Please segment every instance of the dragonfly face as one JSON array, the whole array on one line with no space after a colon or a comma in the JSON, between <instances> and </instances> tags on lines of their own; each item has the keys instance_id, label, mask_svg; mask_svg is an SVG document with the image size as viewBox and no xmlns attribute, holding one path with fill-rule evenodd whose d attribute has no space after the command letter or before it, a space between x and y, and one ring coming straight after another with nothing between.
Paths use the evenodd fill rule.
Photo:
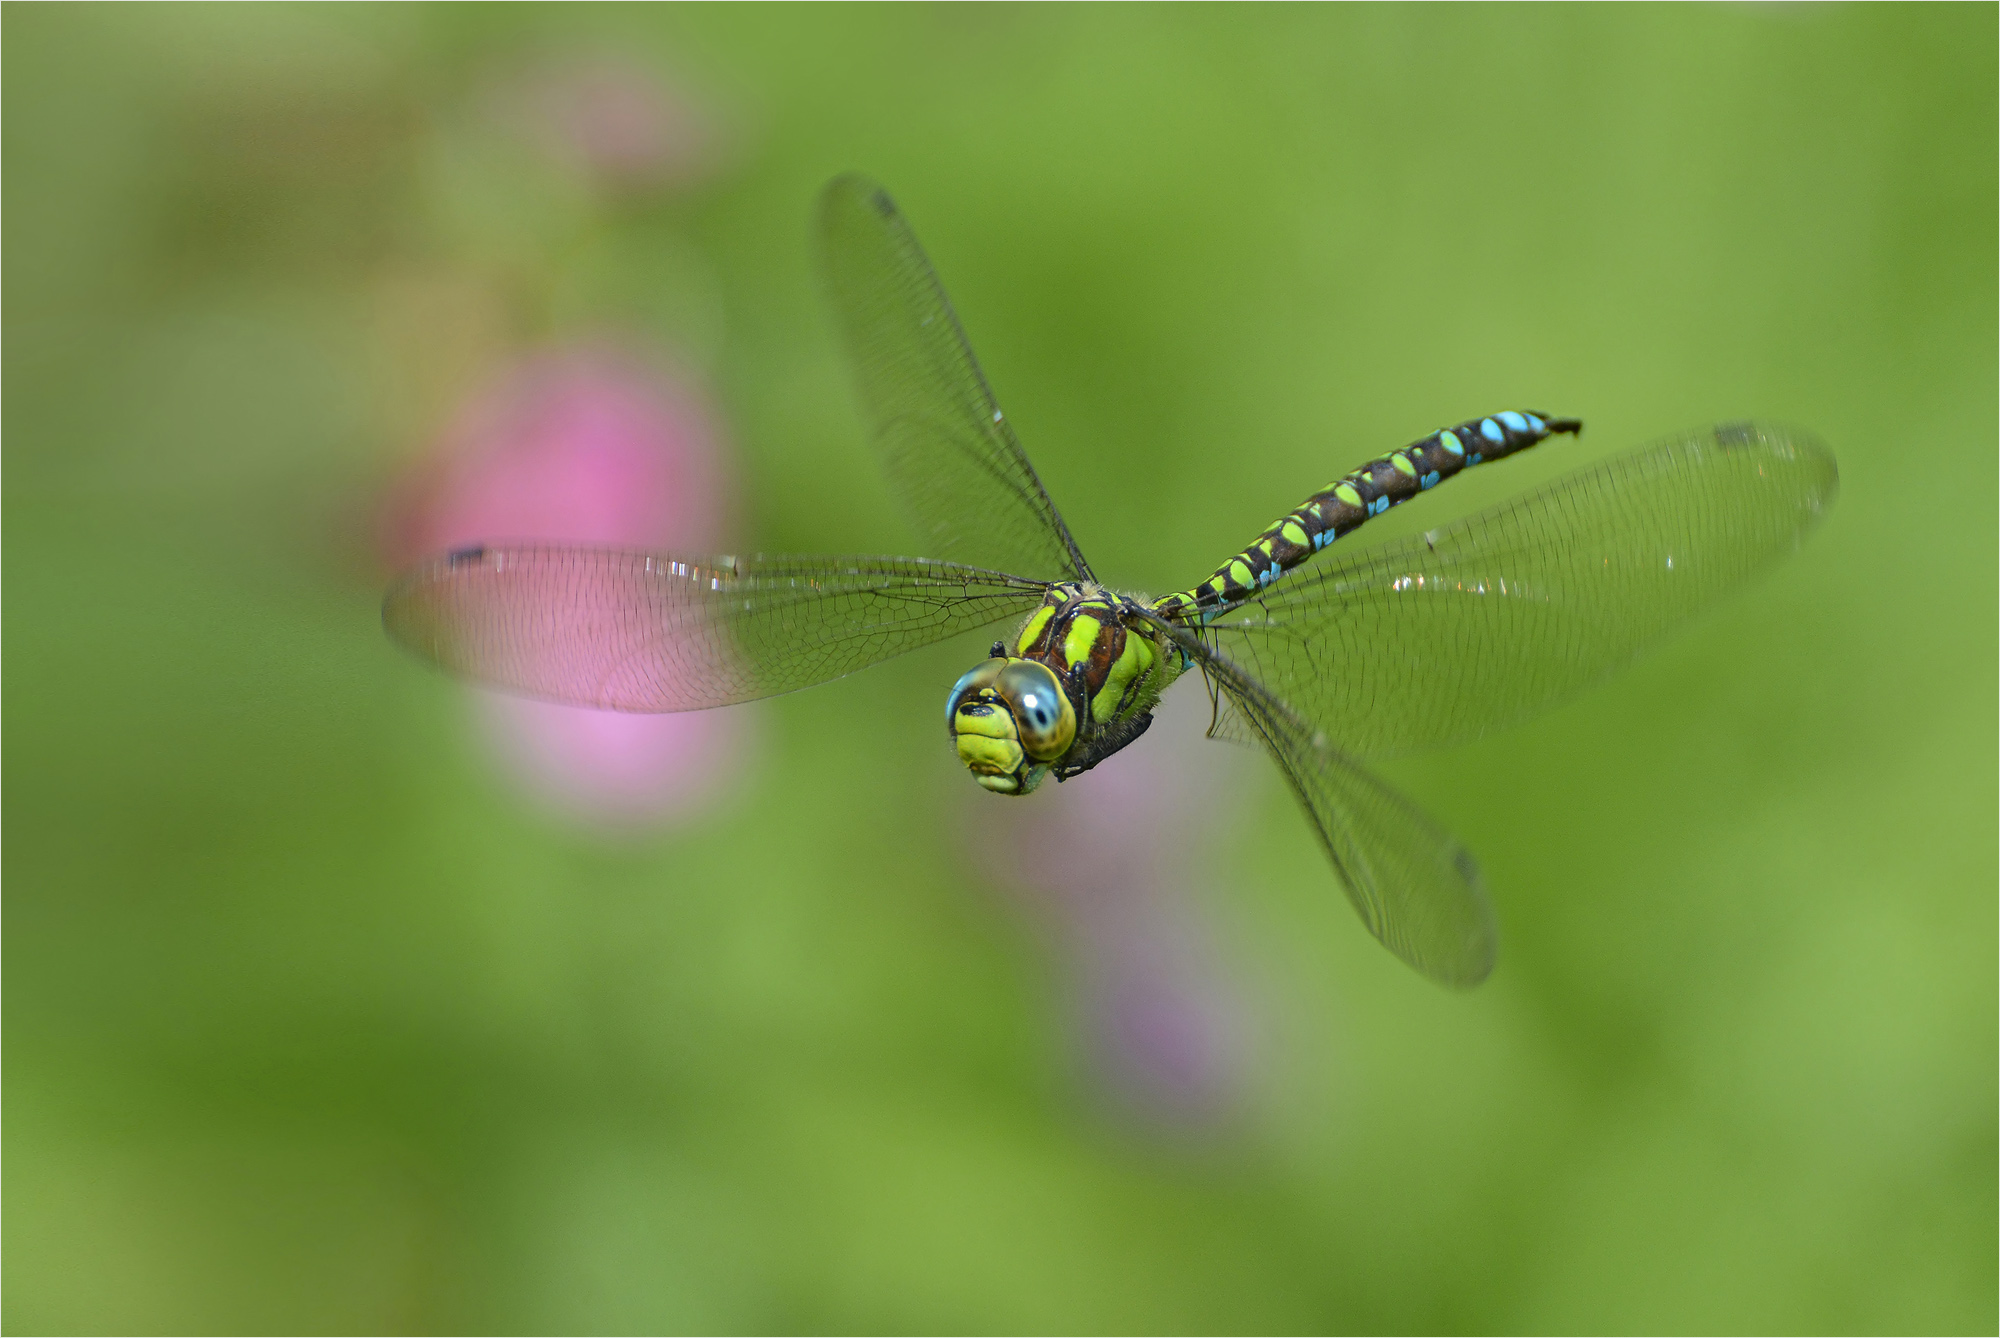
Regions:
<instances>
[{"instance_id":1,"label":"dragonfly face","mask_svg":"<svg viewBox=\"0 0 2000 1338\"><path fill-rule=\"evenodd\" d=\"M959 757L980 785L999 794L1027 794L1038 785L1053 763L1070 749L1077 732L1077 716L1071 701L1048 666L1033 660L997 654L970 670L955 683L947 705L947 717Z\"/></svg>"}]
</instances>

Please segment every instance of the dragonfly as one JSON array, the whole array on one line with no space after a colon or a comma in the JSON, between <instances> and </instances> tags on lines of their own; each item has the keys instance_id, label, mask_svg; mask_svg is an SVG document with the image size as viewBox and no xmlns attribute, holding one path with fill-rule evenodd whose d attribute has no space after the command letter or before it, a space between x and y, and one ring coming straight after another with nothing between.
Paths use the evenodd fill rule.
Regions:
<instances>
[{"instance_id":1,"label":"dragonfly","mask_svg":"<svg viewBox=\"0 0 2000 1338\"><path fill-rule=\"evenodd\" d=\"M1493 970L1496 918L1476 863L1459 842L1364 765L1371 760L1470 740L1576 695L1799 545L1837 494L1836 459L1808 432L1745 421L1681 433L1578 470L1486 511L1374 547L1332 543L1466 470L1581 431L1579 420L1514 409L1463 421L1361 465L1315 492L1191 588L1156 598L1107 586L1083 554L995 399L943 287L904 217L878 184L850 174L824 188L817 213L822 273L882 465L917 525L926 556L704 556L527 542L491 542L447 552L405 573L386 594L382 619L393 639L450 673L477 684L580 706L649 713L708 709L803 689L960 634L1006 622L1014 628L947 693L945 739L982 788L1015 797L1083 773L1142 738L1165 689L1192 671L1208 693L1212 738L1260 746L1276 764L1366 929L1417 971L1451 987L1472 987Z\"/></svg>"}]
</instances>

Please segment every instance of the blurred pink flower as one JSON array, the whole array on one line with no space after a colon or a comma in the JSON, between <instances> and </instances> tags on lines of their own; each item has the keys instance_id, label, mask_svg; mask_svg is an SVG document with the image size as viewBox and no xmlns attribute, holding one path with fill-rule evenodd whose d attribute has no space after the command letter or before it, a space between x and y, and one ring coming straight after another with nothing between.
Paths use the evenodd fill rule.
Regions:
<instances>
[{"instance_id":1,"label":"blurred pink flower","mask_svg":"<svg viewBox=\"0 0 2000 1338\"><path fill-rule=\"evenodd\" d=\"M1196 895L1206 850L1200 832L1222 830L1241 749L1204 739L1209 711L1197 692L1183 688L1156 710L1154 723L1142 740L1085 775L1022 800L972 799L974 819L1000 883L1027 903L1052 930L1073 972L1088 1069L1126 1109L1157 1125L1198 1126L1222 1122L1242 1107L1251 1070L1249 1012L1223 961Z\"/></svg>"},{"instance_id":2,"label":"blurred pink flower","mask_svg":"<svg viewBox=\"0 0 2000 1338\"><path fill-rule=\"evenodd\" d=\"M687 385L628 352L602 347L541 354L507 368L471 397L425 460L390 500L383 544L395 566L469 542L529 539L637 547L701 556L716 550L726 530L728 505L717 430L704 404ZM742 709L647 716L595 711L481 692L478 709L496 750L530 792L557 810L617 827L691 815L725 792L745 745Z\"/></svg>"}]
</instances>

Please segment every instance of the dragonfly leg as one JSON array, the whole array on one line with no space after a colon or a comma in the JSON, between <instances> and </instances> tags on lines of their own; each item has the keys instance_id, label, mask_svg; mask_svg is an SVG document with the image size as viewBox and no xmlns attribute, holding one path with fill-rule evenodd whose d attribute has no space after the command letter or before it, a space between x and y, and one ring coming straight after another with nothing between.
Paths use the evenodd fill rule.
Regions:
<instances>
[{"instance_id":1,"label":"dragonfly leg","mask_svg":"<svg viewBox=\"0 0 2000 1338\"><path fill-rule=\"evenodd\" d=\"M1152 714L1148 712L1113 724L1095 733L1052 766L1053 773L1059 782L1084 773L1134 741L1144 734L1152 722Z\"/></svg>"},{"instance_id":2,"label":"dragonfly leg","mask_svg":"<svg viewBox=\"0 0 2000 1338\"><path fill-rule=\"evenodd\" d=\"M1089 666L1087 661L1079 661L1069 666L1064 676L1063 687L1070 699L1080 721L1088 721L1091 713L1091 704L1086 678Z\"/></svg>"}]
</instances>

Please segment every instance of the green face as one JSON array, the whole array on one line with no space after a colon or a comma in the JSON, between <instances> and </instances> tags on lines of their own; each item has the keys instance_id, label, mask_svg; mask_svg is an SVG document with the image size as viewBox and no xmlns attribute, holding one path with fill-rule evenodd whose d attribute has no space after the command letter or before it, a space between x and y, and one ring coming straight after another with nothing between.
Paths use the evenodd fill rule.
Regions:
<instances>
[{"instance_id":1,"label":"green face","mask_svg":"<svg viewBox=\"0 0 2000 1338\"><path fill-rule=\"evenodd\" d=\"M1048 764L1065 754L1076 737L1076 713L1052 671L1036 661L1011 657L994 657L980 664L957 680L947 702L947 718L958 755L980 785L999 794L1025 794L1033 790L1048 770Z\"/></svg>"}]
</instances>

